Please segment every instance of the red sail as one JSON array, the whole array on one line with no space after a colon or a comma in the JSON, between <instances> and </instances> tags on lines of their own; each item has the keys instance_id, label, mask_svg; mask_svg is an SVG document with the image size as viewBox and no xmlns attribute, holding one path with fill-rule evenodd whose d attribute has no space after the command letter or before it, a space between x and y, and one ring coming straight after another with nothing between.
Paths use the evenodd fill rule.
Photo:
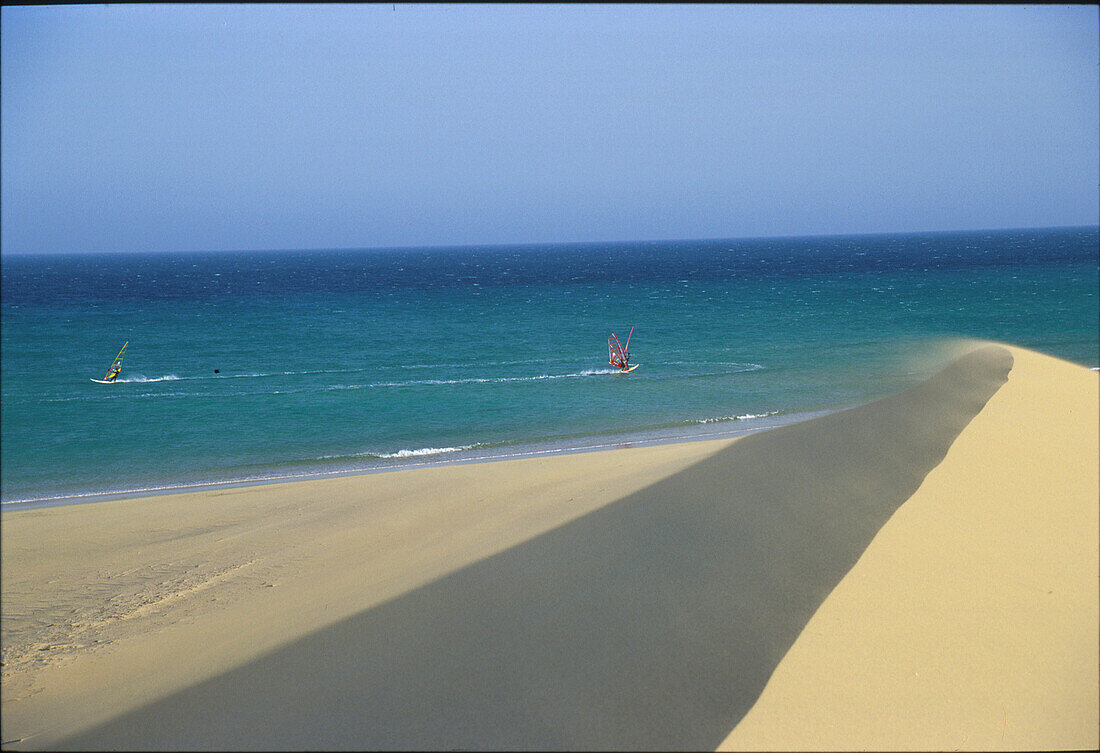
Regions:
<instances>
[{"instance_id":1,"label":"red sail","mask_svg":"<svg viewBox=\"0 0 1100 753\"><path fill-rule=\"evenodd\" d=\"M625 352L617 337L612 333L608 339L609 357L610 364L618 368L625 368L627 360Z\"/></svg>"}]
</instances>

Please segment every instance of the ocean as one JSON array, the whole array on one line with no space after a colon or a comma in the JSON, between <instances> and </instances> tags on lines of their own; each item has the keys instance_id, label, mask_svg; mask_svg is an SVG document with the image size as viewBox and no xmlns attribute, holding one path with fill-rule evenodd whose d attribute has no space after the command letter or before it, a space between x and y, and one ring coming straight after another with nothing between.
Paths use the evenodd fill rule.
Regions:
<instances>
[{"instance_id":1,"label":"ocean","mask_svg":"<svg viewBox=\"0 0 1100 753\"><path fill-rule=\"evenodd\" d=\"M112 495L206 488L218 484L269 481L740 434L838 410L898 392L929 376L947 359L952 338L986 338L1011 342L1094 368L1100 365L1100 240L1097 227L824 237L444 248L5 256L0 261L0 499L6 507L69 503ZM607 335L626 336L633 326L630 374L617 374L607 362ZM120 379L112 385L97 384L123 343L128 341Z\"/></svg>"}]
</instances>

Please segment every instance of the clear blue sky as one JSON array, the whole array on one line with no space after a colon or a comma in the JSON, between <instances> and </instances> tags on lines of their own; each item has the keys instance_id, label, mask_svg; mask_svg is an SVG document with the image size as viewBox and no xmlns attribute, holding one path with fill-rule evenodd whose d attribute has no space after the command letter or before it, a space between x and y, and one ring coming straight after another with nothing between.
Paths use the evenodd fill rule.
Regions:
<instances>
[{"instance_id":1,"label":"clear blue sky","mask_svg":"<svg viewBox=\"0 0 1100 753\"><path fill-rule=\"evenodd\" d=\"M765 236L1098 224L1100 220L1100 19L1094 6L453 6L377 5L200 5L5 7L0 12L0 226L3 253L368 247Z\"/></svg>"}]
</instances>

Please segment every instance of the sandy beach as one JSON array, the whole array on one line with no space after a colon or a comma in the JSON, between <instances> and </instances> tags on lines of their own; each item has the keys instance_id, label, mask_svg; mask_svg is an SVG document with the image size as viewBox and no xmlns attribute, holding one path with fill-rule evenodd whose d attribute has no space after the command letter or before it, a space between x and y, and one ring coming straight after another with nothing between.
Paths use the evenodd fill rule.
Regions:
<instances>
[{"instance_id":1,"label":"sandy beach","mask_svg":"<svg viewBox=\"0 0 1100 753\"><path fill-rule=\"evenodd\" d=\"M2 741L5 749L1059 749L1100 745L1100 501L1100 374L1015 346L972 343L932 378L903 393L845 411L737 439L642 447L6 512L2 516Z\"/></svg>"}]
</instances>

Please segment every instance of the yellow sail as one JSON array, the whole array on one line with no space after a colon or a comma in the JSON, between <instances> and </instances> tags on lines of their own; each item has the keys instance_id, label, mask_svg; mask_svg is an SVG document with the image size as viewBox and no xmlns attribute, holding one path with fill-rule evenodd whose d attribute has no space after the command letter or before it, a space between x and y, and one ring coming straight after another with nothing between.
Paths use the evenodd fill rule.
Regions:
<instances>
[{"instance_id":1,"label":"yellow sail","mask_svg":"<svg viewBox=\"0 0 1100 753\"><path fill-rule=\"evenodd\" d=\"M120 375L123 353L128 345L128 340L122 347L102 381L113 381Z\"/></svg>"}]
</instances>

